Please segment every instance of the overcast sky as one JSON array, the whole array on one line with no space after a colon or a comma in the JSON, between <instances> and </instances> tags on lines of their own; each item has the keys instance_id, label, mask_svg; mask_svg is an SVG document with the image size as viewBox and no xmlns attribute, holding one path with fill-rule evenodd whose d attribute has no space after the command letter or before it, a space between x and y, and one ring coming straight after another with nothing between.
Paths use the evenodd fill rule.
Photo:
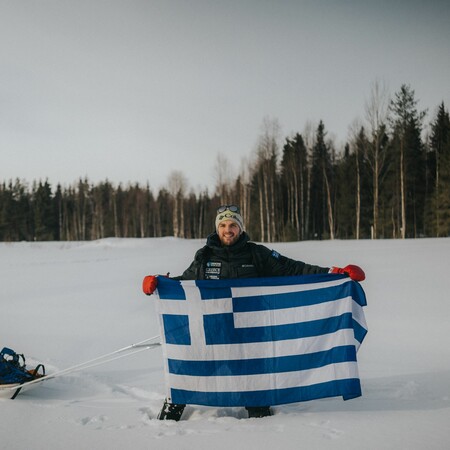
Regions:
<instances>
[{"instance_id":1,"label":"overcast sky","mask_svg":"<svg viewBox=\"0 0 450 450\"><path fill-rule=\"evenodd\" d=\"M157 189L166 183L169 173L182 170L193 188L214 186L217 154L225 156L237 173L243 157L251 157L265 117L279 120L282 138L303 130L307 122L317 123L322 119L330 136L343 143L348 135L348 128L356 118L364 119L364 104L376 79L384 81L393 95L405 83L415 90L420 109L428 109L427 123L433 118L437 106L443 101L450 106L450 1L278 0L0 0L0 181L18 178L31 182L40 179L67 185L86 175L93 183L107 179L115 183L149 182L152 189Z\"/></svg>"}]
</instances>

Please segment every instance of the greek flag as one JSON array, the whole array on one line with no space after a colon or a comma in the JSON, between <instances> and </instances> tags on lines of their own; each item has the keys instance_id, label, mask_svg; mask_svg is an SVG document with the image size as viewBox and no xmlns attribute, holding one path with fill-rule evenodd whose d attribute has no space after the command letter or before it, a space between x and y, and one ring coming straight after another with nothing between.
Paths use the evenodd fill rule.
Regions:
<instances>
[{"instance_id":1,"label":"greek flag","mask_svg":"<svg viewBox=\"0 0 450 450\"><path fill-rule=\"evenodd\" d=\"M362 307L366 305L365 295L360 285L343 275L322 274L318 275L243 279L180 281L159 277L155 303L160 321L168 401L178 404L195 404L213 406L263 406L292 403L328 397L341 396L345 399L361 396L361 392L356 353L367 332L367 328Z\"/></svg>"}]
</instances>

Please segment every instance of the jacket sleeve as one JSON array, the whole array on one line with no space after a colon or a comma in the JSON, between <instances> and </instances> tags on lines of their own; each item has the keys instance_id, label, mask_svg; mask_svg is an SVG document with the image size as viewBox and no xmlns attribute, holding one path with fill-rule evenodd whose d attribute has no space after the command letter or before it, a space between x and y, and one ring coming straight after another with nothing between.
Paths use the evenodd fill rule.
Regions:
<instances>
[{"instance_id":1,"label":"jacket sleeve","mask_svg":"<svg viewBox=\"0 0 450 450\"><path fill-rule=\"evenodd\" d=\"M184 280L192 280L199 279L197 275L199 271L199 264L197 260L194 260L190 265L183 273L179 279Z\"/></svg>"},{"instance_id":2,"label":"jacket sleeve","mask_svg":"<svg viewBox=\"0 0 450 450\"><path fill-rule=\"evenodd\" d=\"M329 273L329 268L308 264L302 261L297 261L282 255L275 251L263 246L258 246L258 252L261 259L261 264L263 268L263 272L264 276L282 276L303 275L325 273Z\"/></svg>"},{"instance_id":3,"label":"jacket sleeve","mask_svg":"<svg viewBox=\"0 0 450 450\"><path fill-rule=\"evenodd\" d=\"M196 252L194 259L187 269L183 272L182 276L172 277L172 279L177 280L194 280L203 278L201 273L203 261L204 247Z\"/></svg>"}]
</instances>

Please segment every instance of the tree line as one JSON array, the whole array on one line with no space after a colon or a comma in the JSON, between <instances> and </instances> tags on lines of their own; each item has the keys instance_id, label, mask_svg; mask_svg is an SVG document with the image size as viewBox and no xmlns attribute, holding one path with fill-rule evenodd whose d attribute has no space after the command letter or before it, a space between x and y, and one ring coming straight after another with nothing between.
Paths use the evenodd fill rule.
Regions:
<instances>
[{"instance_id":1,"label":"tree line","mask_svg":"<svg viewBox=\"0 0 450 450\"><path fill-rule=\"evenodd\" d=\"M240 204L247 231L254 240L264 242L315 239L406 238L450 236L450 122L448 109L441 102L425 133L424 120L426 111L418 111L414 89L404 84L391 99L379 83L374 83L366 105L364 121L353 123L351 135L341 152L329 137L322 121L316 127L306 126L304 131L288 137L280 145L280 127L276 120L265 119L252 160L244 163L235 177L229 175L228 162L221 154L217 159L217 180L215 193L191 191L182 172L172 171L165 187L154 193L149 185L131 184L117 186L107 180L94 184L83 178L70 187L57 186L54 190L48 181L35 181L31 186L19 180L0 183L0 241L90 240L111 237L163 237L202 238L213 230L215 209L219 204Z\"/></svg>"}]
</instances>

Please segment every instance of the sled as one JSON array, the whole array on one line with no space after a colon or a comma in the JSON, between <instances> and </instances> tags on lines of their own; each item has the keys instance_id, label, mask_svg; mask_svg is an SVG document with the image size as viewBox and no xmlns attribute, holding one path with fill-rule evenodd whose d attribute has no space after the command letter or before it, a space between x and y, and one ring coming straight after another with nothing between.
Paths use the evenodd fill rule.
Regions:
<instances>
[{"instance_id":1,"label":"sled","mask_svg":"<svg viewBox=\"0 0 450 450\"><path fill-rule=\"evenodd\" d=\"M0 384L0 398L9 398L13 399L18 393L18 391L16 395L16 391L21 388L20 387L20 383L15 383L11 384Z\"/></svg>"},{"instance_id":2,"label":"sled","mask_svg":"<svg viewBox=\"0 0 450 450\"><path fill-rule=\"evenodd\" d=\"M25 356L16 352L8 347L4 347L0 352L0 383L1 393L8 396L11 392L11 398L15 398L21 390L22 386L29 382L45 377L45 367L43 364L39 364L33 369L27 369Z\"/></svg>"},{"instance_id":3,"label":"sled","mask_svg":"<svg viewBox=\"0 0 450 450\"><path fill-rule=\"evenodd\" d=\"M38 385L34 382L31 386L29 385L31 382L20 384L21 383L0 384L0 398L12 399L16 398L19 393L32 389ZM39 379L37 377L34 381Z\"/></svg>"},{"instance_id":4,"label":"sled","mask_svg":"<svg viewBox=\"0 0 450 450\"><path fill-rule=\"evenodd\" d=\"M38 368L42 365L40 365L30 372L34 377L31 381L27 381L23 383L16 383L0 384L0 398L6 398L15 399L20 392L24 392L37 386L44 381L62 376L71 373L100 365L146 350L160 346L160 336L156 336L128 346L98 357L90 360L51 374L38 374ZM115 356L120 353L126 353L121 355ZM136 350L132 352L128 352L131 350Z\"/></svg>"}]
</instances>

